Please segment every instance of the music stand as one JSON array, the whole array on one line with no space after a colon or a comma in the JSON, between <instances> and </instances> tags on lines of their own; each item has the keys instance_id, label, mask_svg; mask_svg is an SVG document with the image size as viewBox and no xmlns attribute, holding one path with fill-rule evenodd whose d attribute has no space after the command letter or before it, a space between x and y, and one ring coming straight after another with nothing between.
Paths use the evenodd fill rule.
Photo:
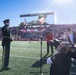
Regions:
<instances>
[{"instance_id":1,"label":"music stand","mask_svg":"<svg viewBox=\"0 0 76 75\"><path fill-rule=\"evenodd\" d=\"M40 64L40 75L43 75L42 68L42 36L40 36L40 46L41 44L40 56L41 61Z\"/></svg>"},{"instance_id":2,"label":"music stand","mask_svg":"<svg viewBox=\"0 0 76 75\"><path fill-rule=\"evenodd\" d=\"M41 47L40 52L40 71L38 72L29 72L32 73L40 73L40 75L43 75L42 68L42 38L43 40L42 35L40 35L40 43ZM46 71L45 73L47 73Z\"/></svg>"}]
</instances>

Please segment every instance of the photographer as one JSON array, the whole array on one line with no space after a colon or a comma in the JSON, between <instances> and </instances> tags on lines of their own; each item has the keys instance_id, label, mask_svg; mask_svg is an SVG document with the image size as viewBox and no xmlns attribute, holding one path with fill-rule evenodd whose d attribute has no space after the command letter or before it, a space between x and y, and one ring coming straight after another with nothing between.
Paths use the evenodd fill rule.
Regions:
<instances>
[{"instance_id":1,"label":"photographer","mask_svg":"<svg viewBox=\"0 0 76 75\"><path fill-rule=\"evenodd\" d=\"M71 45L65 42L61 42L57 47L56 51L58 52L56 54L52 56L47 59L47 64L51 65L50 68L50 75L69 75L70 73L70 58L75 58L76 60L76 52L74 49L73 51Z\"/></svg>"}]
</instances>

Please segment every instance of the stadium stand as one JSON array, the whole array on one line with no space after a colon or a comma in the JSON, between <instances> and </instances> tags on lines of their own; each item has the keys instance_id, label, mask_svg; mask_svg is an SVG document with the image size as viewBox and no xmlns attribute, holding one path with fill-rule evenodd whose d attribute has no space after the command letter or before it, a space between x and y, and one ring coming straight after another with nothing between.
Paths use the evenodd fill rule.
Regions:
<instances>
[{"instance_id":1,"label":"stadium stand","mask_svg":"<svg viewBox=\"0 0 76 75\"><path fill-rule=\"evenodd\" d=\"M56 24L54 25L44 26L40 27L42 26L38 27L31 27L33 26L29 27L23 27L25 28L17 27L10 27L10 29L12 37L14 37L14 40L27 40L31 38L31 40L36 41L34 40L39 40L41 34L43 36L43 40L45 40L45 33L48 29L48 31L52 31L54 37L59 39L59 38L61 34L61 32L67 32L67 29L70 28L75 32L76 28L76 24L60 24L62 25L58 24ZM2 35L1 28L0 26L0 41L2 39Z\"/></svg>"}]
</instances>

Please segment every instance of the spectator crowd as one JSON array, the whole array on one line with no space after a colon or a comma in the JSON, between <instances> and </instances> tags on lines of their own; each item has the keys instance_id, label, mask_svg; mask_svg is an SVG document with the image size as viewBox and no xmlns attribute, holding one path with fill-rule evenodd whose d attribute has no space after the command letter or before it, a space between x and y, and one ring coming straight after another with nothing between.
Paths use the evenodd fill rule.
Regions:
<instances>
[{"instance_id":1,"label":"spectator crowd","mask_svg":"<svg viewBox=\"0 0 76 75\"><path fill-rule=\"evenodd\" d=\"M75 34L76 32L75 33L76 27L76 25L74 24L60 24L62 25L58 24L54 24L56 25L49 25L37 26L39 27L35 26L37 27L33 26L29 26L21 28L22 27L10 27L10 29L12 37L14 37L16 41L17 40L18 40L17 38L21 38L19 40L23 40L27 40L31 38L31 40L39 40L40 39L40 35L44 36L43 37L43 40L45 40L46 33L47 31L51 31L54 37L54 38L61 39L61 35L64 33L62 32L67 33L67 31L70 27ZM0 39L2 39L2 35L1 28L0 26Z\"/></svg>"}]
</instances>

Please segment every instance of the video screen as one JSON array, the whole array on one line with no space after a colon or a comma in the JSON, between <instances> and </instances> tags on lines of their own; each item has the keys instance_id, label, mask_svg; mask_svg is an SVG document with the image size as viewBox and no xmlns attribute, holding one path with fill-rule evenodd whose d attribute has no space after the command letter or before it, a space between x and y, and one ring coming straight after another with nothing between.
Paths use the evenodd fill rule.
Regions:
<instances>
[{"instance_id":1,"label":"video screen","mask_svg":"<svg viewBox=\"0 0 76 75\"><path fill-rule=\"evenodd\" d=\"M40 13L30 14L26 14L20 15L20 22L23 22L27 25L47 25L54 24L54 13L53 12L50 12L46 13Z\"/></svg>"}]
</instances>

